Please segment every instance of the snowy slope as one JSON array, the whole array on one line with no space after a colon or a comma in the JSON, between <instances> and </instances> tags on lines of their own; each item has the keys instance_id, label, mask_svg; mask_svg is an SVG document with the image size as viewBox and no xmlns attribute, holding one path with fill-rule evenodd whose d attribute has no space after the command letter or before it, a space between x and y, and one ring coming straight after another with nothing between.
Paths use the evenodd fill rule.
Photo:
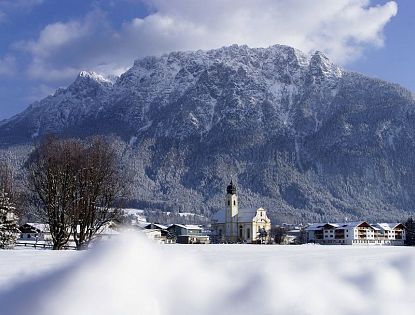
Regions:
<instances>
[{"instance_id":1,"label":"snowy slope","mask_svg":"<svg viewBox=\"0 0 415 315\"><path fill-rule=\"evenodd\" d=\"M100 250L78 254L76 258L67 256L69 265L34 278L15 274L15 278L28 279L24 282L13 286L13 278L3 276L12 268L36 273L36 269L56 264L59 254L65 256L65 251L52 255L46 251L30 252L34 259L28 268L23 251L0 251L0 287L8 286L8 291L0 292L0 314L21 315L29 309L32 315L78 315L181 314L199 314L203 315L222 314L263 314L324 315L376 314L383 315L394 313L405 315L413 314L415 271L415 255L412 248L402 247L364 247L358 248L346 246L272 246L228 245L190 246L182 245L158 246L130 236L120 244L116 244ZM48 257L49 262L42 261L39 257Z\"/></svg>"},{"instance_id":2,"label":"snowy slope","mask_svg":"<svg viewBox=\"0 0 415 315\"><path fill-rule=\"evenodd\" d=\"M190 52L177 52L157 57L147 57L136 61L131 69L114 82L107 79L97 73L82 71L73 84L66 89L60 89L53 95L33 104L24 112L5 122L0 131L11 137L2 139L2 143L24 141L24 131L28 141L49 132L64 133L74 133L76 128L83 128L78 134L87 134L92 131L88 127L92 120L98 119L105 124L110 117L116 121L115 131L124 135L135 136L152 127L158 135L176 136L180 138L195 134L205 134L231 114L237 113L240 118L251 113L265 101L270 102L277 113L276 117L281 125L293 125L296 99L304 93L306 86L312 85L316 92L324 94L329 99L334 97L339 80L342 76L342 70L330 62L326 56L319 52L309 56L291 47L277 45L267 48L252 49L246 46L235 45L214 50ZM313 108L317 119L323 109L319 106ZM20 138L17 128L26 122L26 125ZM228 97L235 106L225 106ZM162 115L163 110L169 112L172 117ZM261 114L257 119L266 119ZM6 131L14 131L13 135Z\"/></svg>"},{"instance_id":3,"label":"snowy slope","mask_svg":"<svg viewBox=\"0 0 415 315\"><path fill-rule=\"evenodd\" d=\"M64 136L114 135L119 150L129 171L134 177L132 188L132 208L199 213L208 217L223 207L223 192L231 177L237 182L243 207L266 207L274 221L305 222L349 219L354 220L393 221L402 220L412 214L415 208L414 178L415 174L415 100L410 92L396 85L342 69L334 64L321 51L308 55L290 47L278 45L267 48L256 48L235 45L208 51L178 52L136 60L132 68L115 80L108 80L97 74L82 72L72 85L32 105L24 112L0 124L0 147L32 142L49 132Z\"/></svg>"}]
</instances>

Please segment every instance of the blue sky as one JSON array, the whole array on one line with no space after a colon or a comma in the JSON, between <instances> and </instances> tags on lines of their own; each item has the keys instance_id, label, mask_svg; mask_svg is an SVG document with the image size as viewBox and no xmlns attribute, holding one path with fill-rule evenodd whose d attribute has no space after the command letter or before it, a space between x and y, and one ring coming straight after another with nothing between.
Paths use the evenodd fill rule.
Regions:
<instances>
[{"instance_id":1,"label":"blue sky","mask_svg":"<svg viewBox=\"0 0 415 315\"><path fill-rule=\"evenodd\" d=\"M21 111L31 103L48 95L57 88L70 84L81 70L91 70L108 75L119 75L131 66L134 59L149 55L156 55L175 50L209 49L237 43L257 47L264 47L274 44L287 44L308 52L321 49L334 61L346 68L400 84L415 92L415 82L413 73L415 69L415 42L412 34L415 29L415 0L392 1L382 0L255 0L144 0L0 0L0 119L7 118Z\"/></svg>"}]
</instances>

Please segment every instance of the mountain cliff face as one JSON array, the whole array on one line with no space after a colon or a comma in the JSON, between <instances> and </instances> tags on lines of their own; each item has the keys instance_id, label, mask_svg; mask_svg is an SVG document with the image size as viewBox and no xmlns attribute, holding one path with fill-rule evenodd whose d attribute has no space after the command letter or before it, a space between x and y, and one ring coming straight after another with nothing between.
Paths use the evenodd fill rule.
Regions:
<instances>
[{"instance_id":1,"label":"mountain cliff face","mask_svg":"<svg viewBox=\"0 0 415 315\"><path fill-rule=\"evenodd\" d=\"M208 214L222 208L224 188L232 176L237 182L242 206L264 206L271 212L274 219L294 221L309 221L335 219L400 219L413 212L415 204L414 177L415 161L415 101L410 92L396 85L346 71L333 64L320 51L310 56L290 47L280 46L258 49L235 45L211 51L179 52L137 60L131 69L113 82L93 73L82 72L72 85L32 105L24 112L0 124L0 144L4 146L29 143L49 132L66 136L84 137L95 134L115 135L124 160L134 179L132 190L136 206Z\"/></svg>"}]
</instances>

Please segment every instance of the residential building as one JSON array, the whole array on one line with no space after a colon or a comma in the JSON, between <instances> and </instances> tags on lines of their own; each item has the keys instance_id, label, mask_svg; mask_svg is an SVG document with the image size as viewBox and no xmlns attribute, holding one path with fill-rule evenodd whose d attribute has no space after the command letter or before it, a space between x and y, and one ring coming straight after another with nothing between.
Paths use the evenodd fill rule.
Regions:
<instances>
[{"instance_id":1,"label":"residential building","mask_svg":"<svg viewBox=\"0 0 415 315\"><path fill-rule=\"evenodd\" d=\"M196 225L190 225L172 224L166 229L171 233L176 236L176 242L183 244L209 244L210 242L209 236L203 234L203 228Z\"/></svg>"},{"instance_id":2,"label":"residential building","mask_svg":"<svg viewBox=\"0 0 415 315\"><path fill-rule=\"evenodd\" d=\"M370 224L364 220L359 222L331 223L315 223L310 225L305 229L307 237L307 242L336 245L404 245L405 237L405 229L402 223L382 223Z\"/></svg>"},{"instance_id":3,"label":"residential building","mask_svg":"<svg viewBox=\"0 0 415 315\"><path fill-rule=\"evenodd\" d=\"M175 243L176 241L176 236L169 231L167 226L160 224L155 223L151 223L144 226L144 232L148 238L152 239L160 243L167 244Z\"/></svg>"}]
</instances>

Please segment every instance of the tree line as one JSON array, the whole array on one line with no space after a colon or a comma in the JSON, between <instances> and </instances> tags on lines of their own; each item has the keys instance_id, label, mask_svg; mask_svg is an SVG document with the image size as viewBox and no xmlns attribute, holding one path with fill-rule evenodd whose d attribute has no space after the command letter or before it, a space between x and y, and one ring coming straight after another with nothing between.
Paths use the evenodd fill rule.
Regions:
<instances>
[{"instance_id":1,"label":"tree line","mask_svg":"<svg viewBox=\"0 0 415 315\"><path fill-rule=\"evenodd\" d=\"M104 137L94 137L86 140L72 139L59 139L53 136L48 136L38 144L30 155L25 166L27 183L29 191L20 202L24 202L27 207L32 209L35 216L42 222L47 223L52 240L53 249L57 250L61 249L68 243L70 239L74 241L77 249L83 249L87 247L94 237L108 223L119 218L121 204L127 193L128 182L122 171L116 151ZM20 200L11 193L13 180L12 176L8 176L8 166L4 163L3 169L0 173L0 206L7 199L9 204L7 212L13 212ZM1 215L0 211L0 227L2 226ZM6 192L2 198L2 191ZM16 222L16 214L14 218Z\"/></svg>"},{"instance_id":2,"label":"tree line","mask_svg":"<svg viewBox=\"0 0 415 315\"><path fill-rule=\"evenodd\" d=\"M110 222L122 219L120 209L127 197L129 184L128 176L124 173L120 157L113 145L108 139L101 137L95 137L84 140L74 139L60 139L53 136L47 136L40 143L36 145L25 164L25 184L29 189L23 194L16 189L14 175L6 160L0 156L0 248L11 248L16 241L18 217L23 215L20 209L29 209L39 221L47 223L52 240L53 249L60 250L72 239L78 249L86 248L103 227ZM415 245L415 223L412 217L405 222L407 245ZM179 220L180 214L152 213L154 222L166 222L170 219ZM284 243L287 233L283 228L274 227L271 232L271 237L278 243ZM192 223L198 218L190 216L187 223Z\"/></svg>"}]
</instances>

